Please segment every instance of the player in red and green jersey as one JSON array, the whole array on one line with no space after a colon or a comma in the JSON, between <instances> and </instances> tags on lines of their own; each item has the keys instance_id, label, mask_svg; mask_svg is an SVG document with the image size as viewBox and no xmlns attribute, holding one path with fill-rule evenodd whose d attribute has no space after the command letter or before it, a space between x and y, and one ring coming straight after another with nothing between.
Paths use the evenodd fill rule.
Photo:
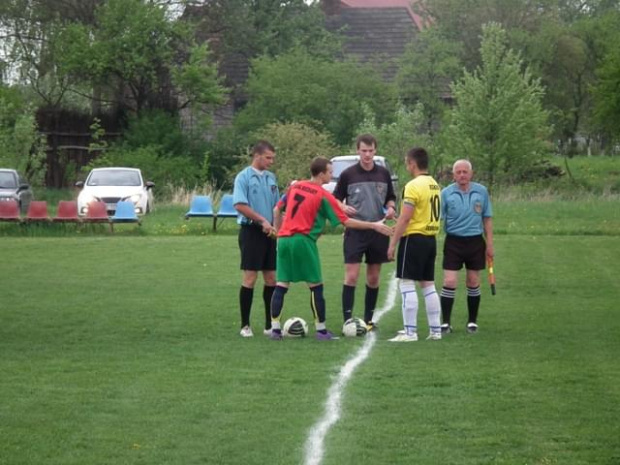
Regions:
<instances>
[{"instance_id":1,"label":"player in red and green jersey","mask_svg":"<svg viewBox=\"0 0 620 465\"><path fill-rule=\"evenodd\" d=\"M346 216L333 196L321 186L330 181L332 174L332 164L327 158L317 157L312 162L310 167L312 178L307 181L298 181L290 187L284 199L280 201L274 210L275 225L278 230L278 237L276 271L276 286L271 303L272 329L272 339L281 340L280 318L286 293L292 282L306 282L311 291L311 305L316 324L317 340L332 340L334 335L325 328L325 301L323 295L322 275L319 254L316 242L328 220L333 225L342 224L353 229L371 229L389 236L393 230L381 221L373 222L359 221ZM287 213L282 216L283 209Z\"/></svg>"}]
</instances>

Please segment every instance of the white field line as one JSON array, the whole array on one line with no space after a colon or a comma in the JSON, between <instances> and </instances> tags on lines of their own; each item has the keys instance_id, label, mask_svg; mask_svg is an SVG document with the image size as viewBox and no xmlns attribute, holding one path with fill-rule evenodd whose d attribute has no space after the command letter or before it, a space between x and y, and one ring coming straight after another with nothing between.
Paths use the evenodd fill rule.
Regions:
<instances>
[{"instance_id":1,"label":"white field line","mask_svg":"<svg viewBox=\"0 0 620 465\"><path fill-rule=\"evenodd\" d=\"M376 332L371 332L366 335L365 342L355 355L343 365L333 384L329 388L323 416L319 420L311 429L305 447L304 465L320 465L324 455L324 440L331 427L339 420L341 411L341 404L344 388L358 366L366 360L376 342ZM397 291L397 279L392 276L384 306L376 311L374 315L374 321L379 321L383 315L392 309L395 303Z\"/></svg>"}]
</instances>

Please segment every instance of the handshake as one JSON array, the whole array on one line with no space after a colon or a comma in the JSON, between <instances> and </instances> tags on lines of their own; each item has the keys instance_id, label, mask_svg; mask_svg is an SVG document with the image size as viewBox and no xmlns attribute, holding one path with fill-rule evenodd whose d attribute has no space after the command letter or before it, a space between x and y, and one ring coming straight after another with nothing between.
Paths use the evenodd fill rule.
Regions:
<instances>
[{"instance_id":1,"label":"handshake","mask_svg":"<svg viewBox=\"0 0 620 465\"><path fill-rule=\"evenodd\" d=\"M388 236L392 236L394 232L394 227L390 226L389 226L384 223L385 219L376 222L370 223L373 224L372 229L381 234Z\"/></svg>"}]
</instances>

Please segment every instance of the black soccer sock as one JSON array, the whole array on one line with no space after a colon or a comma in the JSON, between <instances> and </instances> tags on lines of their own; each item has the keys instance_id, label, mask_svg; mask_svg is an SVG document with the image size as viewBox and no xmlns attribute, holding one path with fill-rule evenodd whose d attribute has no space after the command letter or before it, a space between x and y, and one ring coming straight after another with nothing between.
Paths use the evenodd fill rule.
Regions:
<instances>
[{"instance_id":1,"label":"black soccer sock","mask_svg":"<svg viewBox=\"0 0 620 465\"><path fill-rule=\"evenodd\" d=\"M271 329L271 305L272 297L276 287L274 286L269 286L265 285L263 289L263 297L265 309L265 329Z\"/></svg>"},{"instance_id":2,"label":"black soccer sock","mask_svg":"<svg viewBox=\"0 0 620 465\"><path fill-rule=\"evenodd\" d=\"M284 297L288 290L288 288L281 286L276 286L273 291L270 306L270 317L274 322L278 322L278 326L284 302Z\"/></svg>"},{"instance_id":3,"label":"black soccer sock","mask_svg":"<svg viewBox=\"0 0 620 465\"><path fill-rule=\"evenodd\" d=\"M315 319L319 323L324 323L326 319L326 311L325 300L323 294L323 286L321 283L320 285L310 288L311 296L311 306Z\"/></svg>"},{"instance_id":4,"label":"black soccer sock","mask_svg":"<svg viewBox=\"0 0 620 465\"><path fill-rule=\"evenodd\" d=\"M352 317L354 305L355 293L355 286L351 286L344 284L342 291L342 304L343 318L345 322Z\"/></svg>"},{"instance_id":5,"label":"black soccer sock","mask_svg":"<svg viewBox=\"0 0 620 465\"><path fill-rule=\"evenodd\" d=\"M376 306L378 298L379 288L372 288L367 285L366 284L365 304L364 319L366 323L370 323L372 320Z\"/></svg>"},{"instance_id":6,"label":"black soccer sock","mask_svg":"<svg viewBox=\"0 0 620 465\"><path fill-rule=\"evenodd\" d=\"M253 288L248 288L241 285L239 297L240 301L241 323L241 327L248 326L250 325L250 315L253 297Z\"/></svg>"},{"instance_id":7,"label":"black soccer sock","mask_svg":"<svg viewBox=\"0 0 620 465\"><path fill-rule=\"evenodd\" d=\"M468 323L476 323L477 319L481 296L480 286L473 288L467 287L467 301L469 316Z\"/></svg>"},{"instance_id":8,"label":"black soccer sock","mask_svg":"<svg viewBox=\"0 0 620 465\"><path fill-rule=\"evenodd\" d=\"M451 315L454 302L455 298L455 293L456 289L454 288L443 287L441 291L440 297L442 316L443 324L447 324L450 325Z\"/></svg>"}]
</instances>

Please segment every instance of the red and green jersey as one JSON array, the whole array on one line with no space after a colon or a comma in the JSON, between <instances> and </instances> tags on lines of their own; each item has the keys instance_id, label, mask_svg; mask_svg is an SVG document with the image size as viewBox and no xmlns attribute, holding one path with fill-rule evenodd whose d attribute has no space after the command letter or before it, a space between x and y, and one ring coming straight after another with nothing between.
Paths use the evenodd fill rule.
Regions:
<instances>
[{"instance_id":1,"label":"red and green jersey","mask_svg":"<svg viewBox=\"0 0 620 465\"><path fill-rule=\"evenodd\" d=\"M308 181L299 181L290 187L285 198L285 206L286 212L283 223L278 233L278 237L286 237L298 234L304 234L316 241L323 229L327 220L334 226L345 222L348 218L344 213L333 196L319 185Z\"/></svg>"}]
</instances>

